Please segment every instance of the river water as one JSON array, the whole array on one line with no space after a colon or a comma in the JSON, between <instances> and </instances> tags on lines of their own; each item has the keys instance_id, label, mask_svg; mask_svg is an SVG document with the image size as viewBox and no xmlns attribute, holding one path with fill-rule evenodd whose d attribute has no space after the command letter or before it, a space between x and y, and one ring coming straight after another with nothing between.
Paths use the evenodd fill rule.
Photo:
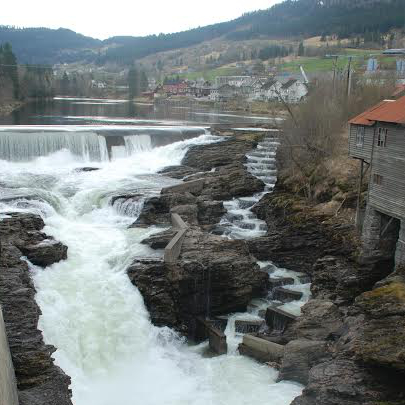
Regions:
<instances>
[{"instance_id":1,"label":"river water","mask_svg":"<svg viewBox=\"0 0 405 405\"><path fill-rule=\"evenodd\" d=\"M141 209L141 205L130 210L109 204L111 196L135 191L146 196L157 194L161 188L177 181L157 175L159 168L180 163L190 145L220 141L210 134L200 116L191 125L188 119L178 119L175 114L165 118L118 114L123 103L117 103L110 115L106 112L111 106L100 100L94 101L102 104L73 104L93 101L63 100L47 106L46 114L33 111L20 114L19 126L3 121L8 126L0 127L0 209L5 216L8 211L28 211L40 214L46 223L45 231L68 246L68 259L44 269L31 266L33 278L37 289L36 299L42 311L39 326L47 343L58 348L54 355L56 362L72 379L73 403L79 405L286 405L302 392L302 386L289 382L276 383L277 372L273 369L235 353L216 357L205 357L207 344L192 346L168 328L158 328L152 325L139 291L130 283L125 270L135 257L161 254L141 244L141 240L158 230L152 227L148 229L127 229ZM101 105L100 116L87 109ZM100 169L96 171L83 171L79 169L89 166ZM245 124L256 122L259 118L245 118ZM62 104L70 113L66 114L55 104ZM211 112L211 117L224 117ZM77 108L75 115L70 115L73 108ZM71 125L73 121L81 126Z\"/></svg>"}]
</instances>

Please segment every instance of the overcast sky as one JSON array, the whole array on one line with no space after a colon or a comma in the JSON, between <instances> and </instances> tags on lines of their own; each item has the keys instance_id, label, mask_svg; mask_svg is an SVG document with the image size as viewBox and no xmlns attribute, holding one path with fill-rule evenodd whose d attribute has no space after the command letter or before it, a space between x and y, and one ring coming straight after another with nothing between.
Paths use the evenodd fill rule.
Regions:
<instances>
[{"instance_id":1,"label":"overcast sky","mask_svg":"<svg viewBox=\"0 0 405 405\"><path fill-rule=\"evenodd\" d=\"M117 35L143 35L173 32L224 21L238 17L245 12L267 8L281 0L107 0L34 0L7 0L2 2L0 16L0 25L13 25L21 27L30 27L69 28L82 34L102 39Z\"/></svg>"}]
</instances>

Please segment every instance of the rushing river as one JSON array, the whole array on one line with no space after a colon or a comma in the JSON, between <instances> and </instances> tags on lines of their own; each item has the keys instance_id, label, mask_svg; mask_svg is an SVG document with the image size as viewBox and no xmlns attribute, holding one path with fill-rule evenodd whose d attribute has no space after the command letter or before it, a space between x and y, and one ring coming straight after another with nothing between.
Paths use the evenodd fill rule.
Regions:
<instances>
[{"instance_id":1,"label":"rushing river","mask_svg":"<svg viewBox=\"0 0 405 405\"><path fill-rule=\"evenodd\" d=\"M23 210L40 214L46 222L45 232L68 245L68 259L44 269L31 266L37 292L36 299L42 311L39 326L47 343L58 348L54 355L56 362L72 379L73 401L74 405L287 405L301 392L302 386L288 382L276 383L277 371L234 352L216 357L205 356L207 344L191 346L170 329L153 327L139 291L130 283L125 270L135 257L160 254L141 244L142 240L157 229L128 229L142 206L129 210L109 204L111 196L131 192L141 193L145 196L157 194L161 188L177 181L157 175L159 168L180 163L190 145L219 141L201 127L174 127L167 125L156 135L156 127L110 128L107 134L103 128L76 127L60 128L0 128L0 201L1 212ZM100 170L84 171L78 169L91 166Z\"/></svg>"}]
</instances>

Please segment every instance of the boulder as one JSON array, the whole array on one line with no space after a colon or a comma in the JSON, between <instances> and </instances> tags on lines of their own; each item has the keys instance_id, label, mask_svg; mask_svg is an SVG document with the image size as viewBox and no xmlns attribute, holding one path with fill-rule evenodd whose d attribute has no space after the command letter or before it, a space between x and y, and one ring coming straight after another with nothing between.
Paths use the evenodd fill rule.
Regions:
<instances>
[{"instance_id":1,"label":"boulder","mask_svg":"<svg viewBox=\"0 0 405 405\"><path fill-rule=\"evenodd\" d=\"M52 238L48 238L38 243L22 246L18 246L21 251L27 258L31 262L35 265L43 267L46 267L51 265L62 260L66 260L68 248L60 242L55 240Z\"/></svg>"},{"instance_id":2,"label":"boulder","mask_svg":"<svg viewBox=\"0 0 405 405\"><path fill-rule=\"evenodd\" d=\"M284 354L280 370L279 380L289 380L296 381L304 385L308 384L309 372L311 368L329 356L326 342L313 340L300 339L291 341L284 347Z\"/></svg>"}]
</instances>

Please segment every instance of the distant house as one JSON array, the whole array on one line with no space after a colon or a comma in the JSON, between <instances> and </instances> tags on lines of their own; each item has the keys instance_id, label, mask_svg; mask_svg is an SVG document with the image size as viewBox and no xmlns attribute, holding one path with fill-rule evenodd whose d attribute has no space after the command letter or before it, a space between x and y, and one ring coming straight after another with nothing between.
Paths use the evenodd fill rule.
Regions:
<instances>
[{"instance_id":1,"label":"distant house","mask_svg":"<svg viewBox=\"0 0 405 405\"><path fill-rule=\"evenodd\" d=\"M192 95L199 98L202 97L206 97L210 96L212 88L212 86L210 82L203 79L199 79L191 85L190 86L190 95Z\"/></svg>"},{"instance_id":2,"label":"distant house","mask_svg":"<svg viewBox=\"0 0 405 405\"><path fill-rule=\"evenodd\" d=\"M188 83L184 82L179 82L181 83L169 84L164 84L163 87L164 92L169 96L172 95L186 95L189 91L189 87Z\"/></svg>"},{"instance_id":3,"label":"distant house","mask_svg":"<svg viewBox=\"0 0 405 405\"><path fill-rule=\"evenodd\" d=\"M279 100L280 88L281 90L282 85L281 83L274 79L270 79L265 83L260 88L256 90L255 97L256 99L264 101Z\"/></svg>"},{"instance_id":4,"label":"distant house","mask_svg":"<svg viewBox=\"0 0 405 405\"><path fill-rule=\"evenodd\" d=\"M224 85L229 85L237 87L239 87L246 83L247 80L252 80L251 76L219 76L215 78L215 86L219 88L220 87Z\"/></svg>"},{"instance_id":5,"label":"distant house","mask_svg":"<svg viewBox=\"0 0 405 405\"><path fill-rule=\"evenodd\" d=\"M217 88L213 88L211 91L210 95L210 99L214 101L227 101L231 99L236 97L238 95L238 91L236 87L228 84L226 84Z\"/></svg>"},{"instance_id":6,"label":"distant house","mask_svg":"<svg viewBox=\"0 0 405 405\"><path fill-rule=\"evenodd\" d=\"M360 190L364 175L368 172L370 177L368 192L367 208L363 226L363 251L370 255L379 255L389 253L387 249L395 250L396 265L405 265L405 123L405 96L395 100L385 100L349 121L350 126L349 135L349 153L352 158L359 159L361 163L360 176ZM360 218L359 211L357 218Z\"/></svg>"},{"instance_id":7,"label":"distant house","mask_svg":"<svg viewBox=\"0 0 405 405\"><path fill-rule=\"evenodd\" d=\"M280 95L283 99L285 101L289 103L296 103L302 100L308 94L308 90L307 85L300 81L296 79L290 79L280 87Z\"/></svg>"}]
</instances>

